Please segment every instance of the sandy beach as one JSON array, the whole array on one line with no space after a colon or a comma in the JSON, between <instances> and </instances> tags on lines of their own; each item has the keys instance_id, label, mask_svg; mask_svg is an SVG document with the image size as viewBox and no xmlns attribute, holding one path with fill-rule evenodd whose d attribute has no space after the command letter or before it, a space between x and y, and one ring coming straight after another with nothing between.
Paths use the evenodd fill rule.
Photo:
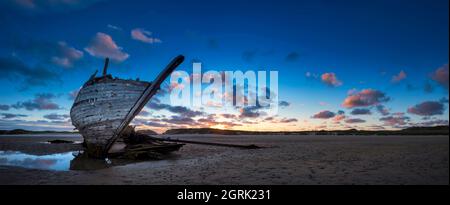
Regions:
<instances>
[{"instance_id":1,"label":"sandy beach","mask_svg":"<svg viewBox=\"0 0 450 205\"><path fill-rule=\"evenodd\" d=\"M21 161L22 165L5 165L12 162L7 153L22 154L29 157L21 160L32 167L36 165L51 165L53 160L39 160L39 156L52 156L59 153L70 153L82 149L80 144L50 144L45 142L54 139L60 139L78 141L82 140L79 135L2 135L0 139L0 184L163 184L274 184L304 184L309 185L334 184L449 184L449 136L309 136L287 135L234 136L214 135L179 135L169 136L173 139L185 139L203 141L242 144L255 144L267 147L263 149L247 150L234 148L187 144L179 151L164 157L164 159L122 164L98 170L55 170L47 169L43 166L36 168L26 168Z\"/></svg>"}]
</instances>

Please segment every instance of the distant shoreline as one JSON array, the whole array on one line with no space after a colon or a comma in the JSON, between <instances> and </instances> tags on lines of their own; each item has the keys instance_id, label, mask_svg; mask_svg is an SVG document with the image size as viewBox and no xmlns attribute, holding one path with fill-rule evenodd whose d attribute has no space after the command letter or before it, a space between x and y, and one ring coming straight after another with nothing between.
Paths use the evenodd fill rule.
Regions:
<instances>
[{"instance_id":1,"label":"distant shoreline","mask_svg":"<svg viewBox=\"0 0 450 205\"><path fill-rule=\"evenodd\" d=\"M177 134L211 134L234 135L449 135L449 126L436 126L432 127L412 127L400 130L381 130L377 131L363 130L349 129L351 130L329 130L307 131L282 131L268 132L250 131L228 130L224 130L208 128L181 129L172 129L165 132L164 134L176 135Z\"/></svg>"},{"instance_id":2,"label":"distant shoreline","mask_svg":"<svg viewBox=\"0 0 450 205\"><path fill-rule=\"evenodd\" d=\"M209 134L232 135L449 135L449 126L435 126L431 127L413 127L407 128L400 130L379 130L375 131L369 130L358 130L354 129L346 130L328 130L306 131L254 131L232 130L227 130L208 128L200 128L178 129L170 129L163 133L165 135L190 134ZM19 129L13 130L0 130L0 135L30 134L80 134L76 131L73 132L69 131L34 131ZM157 134L149 130L140 130L137 132L147 133L151 135Z\"/></svg>"},{"instance_id":3,"label":"distant shoreline","mask_svg":"<svg viewBox=\"0 0 450 205\"><path fill-rule=\"evenodd\" d=\"M77 131L72 132L70 131L35 131L19 129L16 129L12 130L0 130L0 135L11 135L28 134L79 134L79 132Z\"/></svg>"}]
</instances>

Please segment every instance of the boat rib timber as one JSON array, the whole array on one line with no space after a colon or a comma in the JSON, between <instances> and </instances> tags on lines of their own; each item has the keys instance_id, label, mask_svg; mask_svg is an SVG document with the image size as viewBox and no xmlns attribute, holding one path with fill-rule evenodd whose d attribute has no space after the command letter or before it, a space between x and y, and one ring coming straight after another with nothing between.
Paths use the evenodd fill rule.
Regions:
<instances>
[{"instance_id":1,"label":"boat rib timber","mask_svg":"<svg viewBox=\"0 0 450 205\"><path fill-rule=\"evenodd\" d=\"M169 63L169 64L152 83L143 81L118 79L106 74L109 59L105 60L105 65L102 77L95 77L96 73L93 74L87 82L83 85L78 94L70 111L71 122L83 137L86 145L86 150L89 156L101 158L102 157L107 157L110 148L135 116L140 112L145 105L158 90L162 82L172 73L175 68L183 62L184 56L178 56Z\"/></svg>"}]
</instances>

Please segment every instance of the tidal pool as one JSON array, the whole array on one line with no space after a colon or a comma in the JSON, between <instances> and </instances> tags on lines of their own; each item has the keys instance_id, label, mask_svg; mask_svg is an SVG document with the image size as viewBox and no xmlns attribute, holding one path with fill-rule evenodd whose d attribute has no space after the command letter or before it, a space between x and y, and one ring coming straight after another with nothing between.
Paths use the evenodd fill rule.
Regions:
<instances>
[{"instance_id":1,"label":"tidal pool","mask_svg":"<svg viewBox=\"0 0 450 205\"><path fill-rule=\"evenodd\" d=\"M33 155L24 153L17 151L0 151L0 165L15 166L33 169L51 170L60 171L66 171L70 170L70 162L74 159L77 152L68 152L46 155Z\"/></svg>"}]
</instances>

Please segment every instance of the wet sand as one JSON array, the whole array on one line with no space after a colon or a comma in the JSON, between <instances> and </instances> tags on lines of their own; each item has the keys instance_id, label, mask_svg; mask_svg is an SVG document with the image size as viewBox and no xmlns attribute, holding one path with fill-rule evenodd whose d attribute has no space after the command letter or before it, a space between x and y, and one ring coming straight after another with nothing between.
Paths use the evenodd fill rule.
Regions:
<instances>
[{"instance_id":1,"label":"wet sand","mask_svg":"<svg viewBox=\"0 0 450 205\"><path fill-rule=\"evenodd\" d=\"M32 169L10 166L0 166L0 184L183 184L306 184L310 185L327 184L449 184L449 136L306 136L284 135L243 136L199 135L193 136L173 135L171 138L216 142L244 144L255 144L268 147L263 149L247 150L234 148L187 144L180 150L162 160L139 162L97 170L79 171L56 171ZM18 151L29 154L43 155L80 150L80 144L48 144L44 142L52 139L81 140L81 136L75 135L29 136L0 136L0 151Z\"/></svg>"}]
</instances>

